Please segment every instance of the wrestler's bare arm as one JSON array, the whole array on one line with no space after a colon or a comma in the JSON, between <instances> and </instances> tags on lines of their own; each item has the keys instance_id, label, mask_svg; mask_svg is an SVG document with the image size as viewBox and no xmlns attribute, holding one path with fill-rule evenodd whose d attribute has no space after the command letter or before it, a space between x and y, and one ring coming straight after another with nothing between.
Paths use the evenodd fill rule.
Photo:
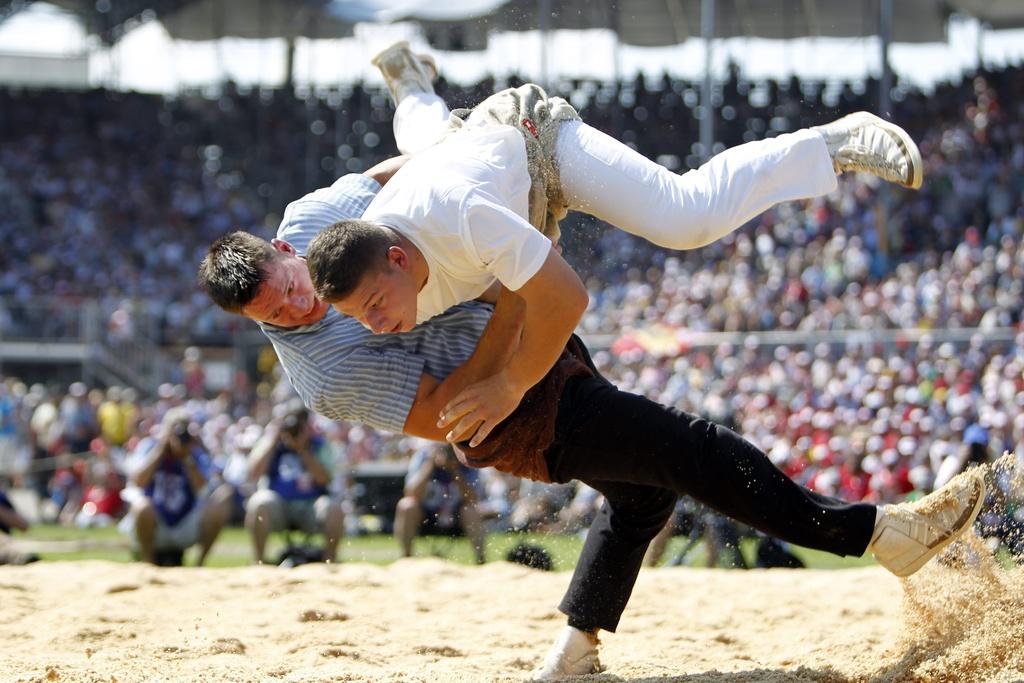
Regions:
<instances>
[{"instance_id":1,"label":"wrestler's bare arm","mask_svg":"<svg viewBox=\"0 0 1024 683\"><path fill-rule=\"evenodd\" d=\"M506 366L517 348L525 317L525 301L515 293L502 288L499 294L493 315L485 328L471 357L442 382L428 374L423 375L413 405L405 422L404 433L443 442L448 429L437 427L438 417L443 407L462 390L472 384L497 373Z\"/></svg>"},{"instance_id":2,"label":"wrestler's bare arm","mask_svg":"<svg viewBox=\"0 0 1024 683\"><path fill-rule=\"evenodd\" d=\"M523 299L525 306L522 340L506 366L497 373L468 387L445 405L440 416L439 426L452 426L445 439L455 442L469 439L471 448L485 439L492 429L515 410L526 391L542 379L553 366L585 311L589 301L586 289L577 275L554 249L550 249L543 266L516 293Z\"/></svg>"},{"instance_id":3,"label":"wrestler's bare arm","mask_svg":"<svg viewBox=\"0 0 1024 683\"><path fill-rule=\"evenodd\" d=\"M501 291L504 289L500 282L496 280L489 288L474 300L486 303L496 304Z\"/></svg>"},{"instance_id":4,"label":"wrestler's bare arm","mask_svg":"<svg viewBox=\"0 0 1024 683\"><path fill-rule=\"evenodd\" d=\"M409 159L409 155L402 155L384 160L362 173L373 179L383 186L388 182L391 178Z\"/></svg>"}]
</instances>

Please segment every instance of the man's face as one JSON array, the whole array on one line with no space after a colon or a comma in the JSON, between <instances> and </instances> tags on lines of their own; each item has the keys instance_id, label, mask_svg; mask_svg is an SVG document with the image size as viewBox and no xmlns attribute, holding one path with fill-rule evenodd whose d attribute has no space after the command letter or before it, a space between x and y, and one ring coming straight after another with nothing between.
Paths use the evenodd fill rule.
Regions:
<instances>
[{"instance_id":1,"label":"man's face","mask_svg":"<svg viewBox=\"0 0 1024 683\"><path fill-rule=\"evenodd\" d=\"M281 253L277 257L263 264L267 278L261 285L255 297L243 310L243 315L253 320L283 327L294 327L320 321L329 306L316 296L305 260L297 256L293 247L286 242L274 239L271 244Z\"/></svg>"},{"instance_id":2,"label":"man's face","mask_svg":"<svg viewBox=\"0 0 1024 683\"><path fill-rule=\"evenodd\" d=\"M375 334L409 332L416 325L416 304L418 288L415 279L403 260L399 262L391 258L383 269L367 271L358 287L347 297L332 304L339 313L353 317Z\"/></svg>"}]
</instances>

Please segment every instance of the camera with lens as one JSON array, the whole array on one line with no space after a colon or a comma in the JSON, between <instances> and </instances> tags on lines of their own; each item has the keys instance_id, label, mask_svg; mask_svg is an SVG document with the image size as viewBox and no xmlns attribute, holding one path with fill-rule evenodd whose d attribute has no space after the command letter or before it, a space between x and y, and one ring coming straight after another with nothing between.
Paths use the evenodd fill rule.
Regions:
<instances>
[{"instance_id":1,"label":"camera with lens","mask_svg":"<svg viewBox=\"0 0 1024 683\"><path fill-rule=\"evenodd\" d=\"M282 419L281 428L283 432L294 438L300 436L303 432L308 419L308 412L303 408L289 410Z\"/></svg>"},{"instance_id":2,"label":"camera with lens","mask_svg":"<svg viewBox=\"0 0 1024 683\"><path fill-rule=\"evenodd\" d=\"M187 422L177 422L172 429L172 434L179 444L183 446L190 444L193 439L193 437Z\"/></svg>"}]
</instances>

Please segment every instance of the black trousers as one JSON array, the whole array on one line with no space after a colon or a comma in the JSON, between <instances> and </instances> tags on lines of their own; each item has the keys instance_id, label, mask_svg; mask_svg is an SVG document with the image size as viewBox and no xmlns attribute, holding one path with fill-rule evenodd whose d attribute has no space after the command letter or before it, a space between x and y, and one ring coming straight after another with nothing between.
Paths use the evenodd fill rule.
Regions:
<instances>
[{"instance_id":1,"label":"black trousers","mask_svg":"<svg viewBox=\"0 0 1024 683\"><path fill-rule=\"evenodd\" d=\"M556 483L577 479L604 493L605 503L590 530L568 590L560 606L572 626L586 630L597 628L614 631L631 593L649 543L668 520L678 496L687 495L741 522L788 542L841 555L863 555L872 534L877 509L871 504L848 504L816 493L796 484L775 467L761 450L726 428L615 388L601 377L578 377L568 381L559 402L555 440L545 455L551 477Z\"/></svg>"}]
</instances>

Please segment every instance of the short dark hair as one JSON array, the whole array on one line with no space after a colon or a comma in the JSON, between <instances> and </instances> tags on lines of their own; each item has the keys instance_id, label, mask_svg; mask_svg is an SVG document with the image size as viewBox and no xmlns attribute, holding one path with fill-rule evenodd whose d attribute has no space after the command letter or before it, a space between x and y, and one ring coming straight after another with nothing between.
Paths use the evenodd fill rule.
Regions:
<instances>
[{"instance_id":1,"label":"short dark hair","mask_svg":"<svg viewBox=\"0 0 1024 683\"><path fill-rule=\"evenodd\" d=\"M277 252L269 242L246 232L235 231L218 239L211 245L198 270L198 282L216 304L223 309L235 313L241 313L243 308L251 303L263 282L267 279L265 264L277 257Z\"/></svg>"},{"instance_id":2,"label":"short dark hair","mask_svg":"<svg viewBox=\"0 0 1024 683\"><path fill-rule=\"evenodd\" d=\"M386 262L388 247L399 244L395 234L383 226L364 220L343 220L323 229L309 244L307 255L307 264L317 296L327 303L337 302L353 292L367 273L382 268Z\"/></svg>"}]
</instances>

